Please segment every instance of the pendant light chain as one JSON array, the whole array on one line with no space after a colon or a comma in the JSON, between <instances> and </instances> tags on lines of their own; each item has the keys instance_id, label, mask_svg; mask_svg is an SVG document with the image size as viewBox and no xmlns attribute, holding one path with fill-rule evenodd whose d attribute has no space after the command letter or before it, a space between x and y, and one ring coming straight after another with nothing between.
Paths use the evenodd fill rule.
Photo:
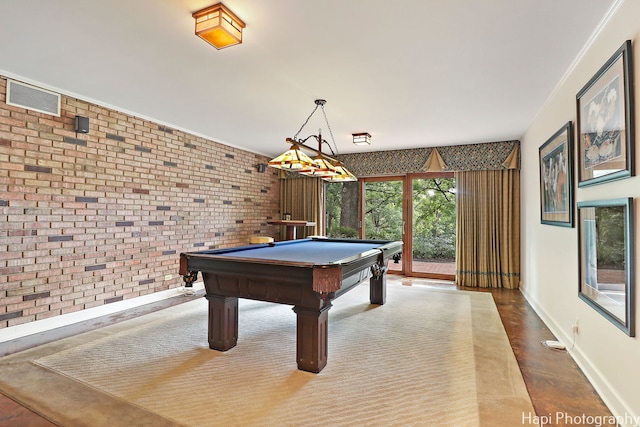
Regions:
<instances>
[{"instance_id":1,"label":"pendant light chain","mask_svg":"<svg viewBox=\"0 0 640 427\"><path fill-rule=\"evenodd\" d=\"M335 153L329 144L329 147L332 152L334 156L338 154L338 151L333 134L326 115L324 108L324 104L320 104L323 113L331 138L333 144L335 149Z\"/></svg>"},{"instance_id":2,"label":"pendant light chain","mask_svg":"<svg viewBox=\"0 0 640 427\"><path fill-rule=\"evenodd\" d=\"M303 124L294 136L293 139L297 141L298 140L298 136L303 129L307 124L310 119L316 111L320 103L316 102L316 106L315 107L311 113L307 118ZM323 111L324 113L324 109L323 107Z\"/></svg>"}]
</instances>

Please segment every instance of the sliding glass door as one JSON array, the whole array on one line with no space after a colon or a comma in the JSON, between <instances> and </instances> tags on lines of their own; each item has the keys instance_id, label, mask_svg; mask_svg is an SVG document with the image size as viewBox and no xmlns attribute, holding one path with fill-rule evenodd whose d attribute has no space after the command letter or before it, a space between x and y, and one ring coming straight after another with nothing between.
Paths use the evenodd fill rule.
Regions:
<instances>
[{"instance_id":1,"label":"sliding glass door","mask_svg":"<svg viewBox=\"0 0 640 427\"><path fill-rule=\"evenodd\" d=\"M410 250L411 256L410 271L406 273L415 276L451 280L455 278L455 250L456 228L455 179L452 173L413 175L409 178L410 182L411 199L411 235Z\"/></svg>"},{"instance_id":2,"label":"sliding glass door","mask_svg":"<svg viewBox=\"0 0 640 427\"><path fill-rule=\"evenodd\" d=\"M455 279L455 238L456 228L455 179L453 173L430 173L426 174L412 174L402 177L391 177L361 178L358 182L338 183L327 183L325 188L326 200L326 236L338 238L355 238L381 240L401 240L404 244L402 260L398 264L390 263L389 268L391 272L413 276L449 280Z\"/></svg>"},{"instance_id":3,"label":"sliding glass door","mask_svg":"<svg viewBox=\"0 0 640 427\"><path fill-rule=\"evenodd\" d=\"M389 179L370 179L363 179L362 187L363 199L362 213L363 223L362 238L376 240L399 240L404 241L404 229L405 225L403 209L403 178ZM397 263L389 262L389 271L400 273L404 272L403 261Z\"/></svg>"}]
</instances>

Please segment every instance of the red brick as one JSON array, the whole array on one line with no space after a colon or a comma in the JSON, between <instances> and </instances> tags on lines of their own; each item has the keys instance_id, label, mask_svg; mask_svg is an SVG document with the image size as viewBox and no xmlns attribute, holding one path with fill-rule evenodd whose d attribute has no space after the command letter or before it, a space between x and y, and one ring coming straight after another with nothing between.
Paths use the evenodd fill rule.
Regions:
<instances>
[{"instance_id":1,"label":"red brick","mask_svg":"<svg viewBox=\"0 0 640 427\"><path fill-rule=\"evenodd\" d=\"M22 304L16 298L29 293L51 290L51 298L42 299L39 307L19 318L0 324L5 327L102 305L105 298L122 296L127 299L183 285L177 273L179 253L199 241L208 246L226 247L245 243L256 229L271 230L264 225L267 218L278 217L279 186L277 174L242 173L235 179L225 175L227 170L245 170L240 158L248 158L255 163L267 162L267 158L173 129L173 133L162 132L158 124L63 95L63 116L59 118L0 104L0 138L9 142L0 144L0 183L13 186L9 193L0 193L0 198L10 201L2 213L3 229L10 231L0 246L0 312L6 311L9 304ZM86 142L86 147L63 142L63 136L77 138L68 125L75 113L92 117L92 131L78 138ZM23 171L24 164L52 167L51 174ZM48 237L60 234L74 236L72 241L48 242ZM75 197L97 197L100 203L77 203ZM117 227L116 221L134 221L133 227ZM85 266L104 264L106 268L87 272ZM106 138L107 133L126 138L123 142ZM220 205L221 199L233 201L231 206ZM156 206L170 206L170 211L158 211ZM154 283L139 285L147 278L155 278ZM176 251L176 255L161 255L168 250ZM177 167L167 166L162 162L176 162ZM225 158L224 153L233 153L235 159ZM204 199L206 203L194 203L193 198ZM145 147L149 152L135 150L137 146ZM163 221L163 225L148 225L154 221ZM185 142L198 148L184 148ZM226 233L222 238L215 235L220 231ZM0 77L0 88L6 82Z\"/></svg>"}]
</instances>

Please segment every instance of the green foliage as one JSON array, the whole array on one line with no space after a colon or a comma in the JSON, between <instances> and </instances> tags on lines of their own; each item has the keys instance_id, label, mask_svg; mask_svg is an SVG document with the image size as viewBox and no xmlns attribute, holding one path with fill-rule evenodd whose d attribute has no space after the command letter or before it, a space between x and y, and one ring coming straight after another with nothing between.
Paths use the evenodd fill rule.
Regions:
<instances>
[{"instance_id":1,"label":"green foliage","mask_svg":"<svg viewBox=\"0 0 640 427\"><path fill-rule=\"evenodd\" d=\"M455 236L447 235L431 238L418 238L414 237L413 242L413 258L417 260L430 261L445 261L449 262L455 260Z\"/></svg>"},{"instance_id":2,"label":"green foliage","mask_svg":"<svg viewBox=\"0 0 640 427\"><path fill-rule=\"evenodd\" d=\"M413 179L413 258L421 260L452 261L455 257L456 219L455 196L455 179L451 178ZM370 181L365 183L365 209L364 226L366 239L387 240L402 240L403 218L402 213L403 205L403 181L389 181ZM338 237L357 238L359 233L356 228L343 226L347 224L358 224L358 209L343 209L346 194L342 184L325 184L326 204L327 237Z\"/></svg>"},{"instance_id":3,"label":"green foliage","mask_svg":"<svg viewBox=\"0 0 640 427\"><path fill-rule=\"evenodd\" d=\"M337 238L358 238L358 230L352 228L346 227L342 227L338 226L331 228L330 234L328 231L327 234L328 237Z\"/></svg>"},{"instance_id":4,"label":"green foliage","mask_svg":"<svg viewBox=\"0 0 640 427\"><path fill-rule=\"evenodd\" d=\"M624 210L618 206L612 206L610 207L599 207L596 211L598 228L597 233L597 262L599 268L609 268L625 270L625 223Z\"/></svg>"},{"instance_id":5,"label":"green foliage","mask_svg":"<svg viewBox=\"0 0 640 427\"><path fill-rule=\"evenodd\" d=\"M402 181L377 181L365 183L365 239L388 240L402 240L402 228L403 224L402 215Z\"/></svg>"},{"instance_id":6,"label":"green foliage","mask_svg":"<svg viewBox=\"0 0 640 427\"><path fill-rule=\"evenodd\" d=\"M341 204L341 197L343 185L342 183L326 183L325 185L326 227L326 233L328 237L344 237L339 230L340 226L341 212L342 209ZM357 236L357 229L356 231L356 238Z\"/></svg>"},{"instance_id":7,"label":"green foliage","mask_svg":"<svg viewBox=\"0 0 640 427\"><path fill-rule=\"evenodd\" d=\"M445 260L449 261L455 259L456 214L455 209L455 178L437 178L435 179L414 179L413 184L413 258L423 260Z\"/></svg>"}]
</instances>

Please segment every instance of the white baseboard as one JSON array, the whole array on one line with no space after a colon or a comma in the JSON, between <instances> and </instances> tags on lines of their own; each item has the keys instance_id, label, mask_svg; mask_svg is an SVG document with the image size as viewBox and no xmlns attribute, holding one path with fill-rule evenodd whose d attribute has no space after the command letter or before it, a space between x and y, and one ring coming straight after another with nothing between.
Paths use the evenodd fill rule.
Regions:
<instances>
[{"instance_id":1,"label":"white baseboard","mask_svg":"<svg viewBox=\"0 0 640 427\"><path fill-rule=\"evenodd\" d=\"M184 288L180 287L154 293L113 303L87 309L54 317L0 329L0 343L42 332L107 315L181 295L184 293ZM204 288L203 282L195 282L192 289L196 291Z\"/></svg>"},{"instance_id":2,"label":"white baseboard","mask_svg":"<svg viewBox=\"0 0 640 427\"><path fill-rule=\"evenodd\" d=\"M578 345L571 346L573 338L562 330L559 326L547 313L526 291L521 289L522 294L537 314L559 341L565 345L569 354L574 360L602 399L618 422L621 427L636 427L640 426L640 416L633 411L625 402L602 373L590 360L581 350Z\"/></svg>"}]
</instances>

